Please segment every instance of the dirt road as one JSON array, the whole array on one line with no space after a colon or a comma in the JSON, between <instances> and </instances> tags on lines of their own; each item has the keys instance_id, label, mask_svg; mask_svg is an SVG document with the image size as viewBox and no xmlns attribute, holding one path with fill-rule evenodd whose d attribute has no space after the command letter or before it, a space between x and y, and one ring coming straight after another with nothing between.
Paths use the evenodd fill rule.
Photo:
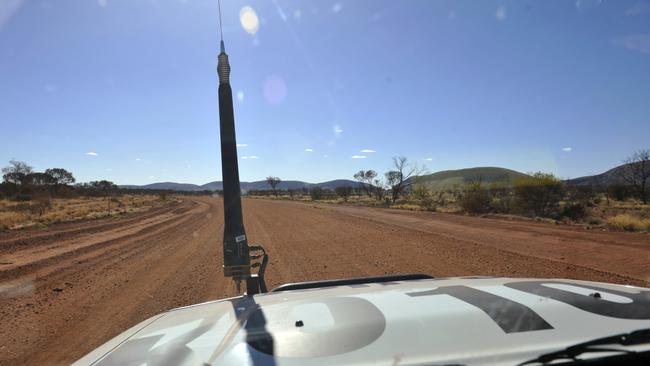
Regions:
<instances>
[{"instance_id":1,"label":"dirt road","mask_svg":"<svg viewBox=\"0 0 650 366\"><path fill-rule=\"evenodd\" d=\"M68 364L137 322L169 308L235 295L234 287L221 276L222 209L220 199L193 196L178 204L121 220L106 220L60 225L43 232L35 230L0 234L0 364ZM405 272L424 272L435 276L484 275L572 278L650 286L650 236L645 234L597 232L576 228L539 223L344 206L334 206L255 200L245 200L244 208L247 233L252 243L262 243L271 256L266 282L271 288L286 282Z\"/></svg>"}]
</instances>

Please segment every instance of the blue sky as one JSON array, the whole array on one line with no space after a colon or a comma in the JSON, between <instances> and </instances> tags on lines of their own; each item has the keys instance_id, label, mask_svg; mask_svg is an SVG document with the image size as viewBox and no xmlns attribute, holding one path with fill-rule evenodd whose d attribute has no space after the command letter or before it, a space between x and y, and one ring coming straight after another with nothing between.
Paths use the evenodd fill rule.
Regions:
<instances>
[{"instance_id":1,"label":"blue sky","mask_svg":"<svg viewBox=\"0 0 650 366\"><path fill-rule=\"evenodd\" d=\"M564 178L599 173L619 164L633 150L650 147L650 1L433 1L223 0L224 36L231 63L237 129L242 180L258 180L270 175L313 182L350 177L359 169L389 170L392 156L402 155L431 171L479 166L500 166L523 171L550 171ZM0 0L0 161L25 160L39 170L59 166L73 171L79 181L109 179L121 184L144 184L159 181L202 183L221 179L219 148L216 63L218 48L218 14L215 0Z\"/></svg>"}]
</instances>

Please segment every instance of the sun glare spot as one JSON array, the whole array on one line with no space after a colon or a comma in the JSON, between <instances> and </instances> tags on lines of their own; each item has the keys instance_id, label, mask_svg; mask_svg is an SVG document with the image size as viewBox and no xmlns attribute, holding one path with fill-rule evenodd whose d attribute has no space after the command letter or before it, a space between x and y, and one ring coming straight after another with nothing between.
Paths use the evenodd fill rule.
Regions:
<instances>
[{"instance_id":1,"label":"sun glare spot","mask_svg":"<svg viewBox=\"0 0 650 366\"><path fill-rule=\"evenodd\" d=\"M256 34L259 29L259 19L254 9L250 6L246 6L241 9L239 14L240 22L244 30L248 33L252 35Z\"/></svg>"}]
</instances>

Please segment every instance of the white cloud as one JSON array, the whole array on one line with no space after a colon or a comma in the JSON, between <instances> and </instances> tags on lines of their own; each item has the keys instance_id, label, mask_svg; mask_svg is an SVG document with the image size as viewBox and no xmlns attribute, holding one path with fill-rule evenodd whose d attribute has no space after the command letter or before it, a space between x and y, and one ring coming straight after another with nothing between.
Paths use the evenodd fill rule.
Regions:
<instances>
[{"instance_id":1,"label":"white cloud","mask_svg":"<svg viewBox=\"0 0 650 366\"><path fill-rule=\"evenodd\" d=\"M249 145L244 143L239 143L235 145L237 146L235 147L246 147Z\"/></svg>"},{"instance_id":2,"label":"white cloud","mask_svg":"<svg viewBox=\"0 0 650 366\"><path fill-rule=\"evenodd\" d=\"M313 152L314 150L310 148L305 148L305 152Z\"/></svg>"},{"instance_id":3,"label":"white cloud","mask_svg":"<svg viewBox=\"0 0 650 366\"><path fill-rule=\"evenodd\" d=\"M329 155L325 154L324 153L323 158L328 158L328 156Z\"/></svg>"},{"instance_id":4,"label":"white cloud","mask_svg":"<svg viewBox=\"0 0 650 366\"><path fill-rule=\"evenodd\" d=\"M333 130L336 136L339 137L343 132L343 131L339 125L334 125L333 128Z\"/></svg>"},{"instance_id":5,"label":"white cloud","mask_svg":"<svg viewBox=\"0 0 650 366\"><path fill-rule=\"evenodd\" d=\"M650 13L650 5L648 2L642 1L638 1L630 8L629 8L625 11L625 15L630 16L635 16Z\"/></svg>"},{"instance_id":6,"label":"white cloud","mask_svg":"<svg viewBox=\"0 0 650 366\"><path fill-rule=\"evenodd\" d=\"M423 159L427 161L432 161L432 158L428 157L428 158Z\"/></svg>"},{"instance_id":7,"label":"white cloud","mask_svg":"<svg viewBox=\"0 0 650 366\"><path fill-rule=\"evenodd\" d=\"M507 17L507 9L503 6L499 6L496 11L495 16L498 21L504 21Z\"/></svg>"},{"instance_id":8,"label":"white cloud","mask_svg":"<svg viewBox=\"0 0 650 366\"><path fill-rule=\"evenodd\" d=\"M244 96L245 98L244 92L240 90L241 91L238 91L236 96L238 101L238 102L242 103L244 100Z\"/></svg>"},{"instance_id":9,"label":"white cloud","mask_svg":"<svg viewBox=\"0 0 650 366\"><path fill-rule=\"evenodd\" d=\"M363 153L374 153L377 151L370 149L364 149L359 152Z\"/></svg>"},{"instance_id":10,"label":"white cloud","mask_svg":"<svg viewBox=\"0 0 650 366\"><path fill-rule=\"evenodd\" d=\"M98 156L98 153L94 152L90 151L92 152L88 152L84 154L86 155L93 156Z\"/></svg>"},{"instance_id":11,"label":"white cloud","mask_svg":"<svg viewBox=\"0 0 650 366\"><path fill-rule=\"evenodd\" d=\"M148 179L155 179L155 176L149 176Z\"/></svg>"},{"instance_id":12,"label":"white cloud","mask_svg":"<svg viewBox=\"0 0 650 366\"><path fill-rule=\"evenodd\" d=\"M335 13L337 13L341 11L343 7L341 3L335 3L332 7L332 11Z\"/></svg>"},{"instance_id":13,"label":"white cloud","mask_svg":"<svg viewBox=\"0 0 650 366\"><path fill-rule=\"evenodd\" d=\"M246 160L250 157L247 156L242 156L241 159Z\"/></svg>"},{"instance_id":14,"label":"white cloud","mask_svg":"<svg viewBox=\"0 0 650 366\"><path fill-rule=\"evenodd\" d=\"M139 158L135 158L135 161L140 161L143 159Z\"/></svg>"},{"instance_id":15,"label":"white cloud","mask_svg":"<svg viewBox=\"0 0 650 366\"><path fill-rule=\"evenodd\" d=\"M355 159L363 159L367 158L366 156L362 155L354 155L350 158Z\"/></svg>"},{"instance_id":16,"label":"white cloud","mask_svg":"<svg viewBox=\"0 0 650 366\"><path fill-rule=\"evenodd\" d=\"M20 8L24 0L0 0L0 31L6 23L8 23L13 16Z\"/></svg>"},{"instance_id":17,"label":"white cloud","mask_svg":"<svg viewBox=\"0 0 650 366\"><path fill-rule=\"evenodd\" d=\"M637 34L633 35L630 35L613 39L612 42L616 45L621 46L628 49L646 54L650 54L650 34Z\"/></svg>"},{"instance_id":18,"label":"white cloud","mask_svg":"<svg viewBox=\"0 0 650 366\"><path fill-rule=\"evenodd\" d=\"M565 147L561 149L563 150L562 151L566 152L570 152L572 151L572 147Z\"/></svg>"},{"instance_id":19,"label":"white cloud","mask_svg":"<svg viewBox=\"0 0 650 366\"><path fill-rule=\"evenodd\" d=\"M106 7L107 5L107 0L97 0L97 4L101 7Z\"/></svg>"},{"instance_id":20,"label":"white cloud","mask_svg":"<svg viewBox=\"0 0 650 366\"><path fill-rule=\"evenodd\" d=\"M252 159L259 159L259 157L254 155L253 155L248 158Z\"/></svg>"},{"instance_id":21,"label":"white cloud","mask_svg":"<svg viewBox=\"0 0 650 366\"><path fill-rule=\"evenodd\" d=\"M293 15L295 19L300 19L302 16L302 11L300 9L296 9L295 11L294 9Z\"/></svg>"}]
</instances>

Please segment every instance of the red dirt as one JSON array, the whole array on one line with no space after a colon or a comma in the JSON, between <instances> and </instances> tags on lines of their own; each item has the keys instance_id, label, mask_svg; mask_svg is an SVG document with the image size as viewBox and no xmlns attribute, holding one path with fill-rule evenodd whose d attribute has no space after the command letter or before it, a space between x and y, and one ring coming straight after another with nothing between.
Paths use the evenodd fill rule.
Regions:
<instances>
[{"instance_id":1,"label":"red dirt","mask_svg":"<svg viewBox=\"0 0 650 366\"><path fill-rule=\"evenodd\" d=\"M205 197L188 197L176 206L158 209L123 220L104 220L55 226L46 231L30 230L0 234L0 364L68 364L141 320L171 308L236 295L232 283L222 277L221 243L223 224L221 200ZM481 275L572 278L646 286L650 286L650 235L643 234L602 232L541 223L346 206L314 205L282 201L245 200L244 209L247 232L251 243L262 243L271 256L266 281L270 288L289 282L393 273L420 272L438 276Z\"/></svg>"}]
</instances>

